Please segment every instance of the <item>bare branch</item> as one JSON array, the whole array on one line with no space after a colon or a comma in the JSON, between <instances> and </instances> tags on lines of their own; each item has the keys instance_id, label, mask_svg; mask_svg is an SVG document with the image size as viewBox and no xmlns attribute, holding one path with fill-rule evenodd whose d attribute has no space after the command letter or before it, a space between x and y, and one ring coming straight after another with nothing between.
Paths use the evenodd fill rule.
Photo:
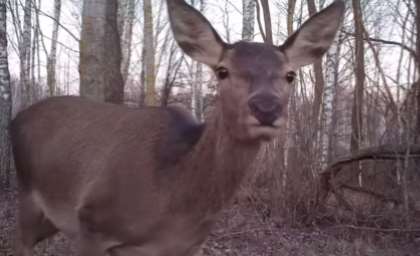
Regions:
<instances>
[{"instance_id":1,"label":"bare branch","mask_svg":"<svg viewBox=\"0 0 420 256\"><path fill-rule=\"evenodd\" d=\"M404 44L403 43L394 41L375 38L365 36L363 39L363 40L367 41L378 42L384 44L398 46L405 50L409 52L411 56L412 56L415 60L417 55L415 50ZM353 37L355 37L355 34L350 32L345 31L343 30L342 32Z\"/></svg>"}]
</instances>

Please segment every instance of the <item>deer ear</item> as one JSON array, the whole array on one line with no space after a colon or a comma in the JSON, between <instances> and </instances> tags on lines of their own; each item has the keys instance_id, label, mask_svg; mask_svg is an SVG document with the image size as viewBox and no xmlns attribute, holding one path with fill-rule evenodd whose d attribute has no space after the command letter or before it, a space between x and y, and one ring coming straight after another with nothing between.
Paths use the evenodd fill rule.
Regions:
<instances>
[{"instance_id":1,"label":"deer ear","mask_svg":"<svg viewBox=\"0 0 420 256\"><path fill-rule=\"evenodd\" d=\"M313 16L301 26L301 28L288 38L284 44L280 48L286 55L294 68L298 68L312 63L316 60L322 57L331 45L332 44L343 19L345 8L344 1L338 0L325 9Z\"/></svg>"},{"instance_id":2,"label":"deer ear","mask_svg":"<svg viewBox=\"0 0 420 256\"><path fill-rule=\"evenodd\" d=\"M226 45L205 17L199 12L187 4L182 0L167 0L170 22L175 38L179 45L185 53L195 60L213 67L215 67L221 59L225 45Z\"/></svg>"}]
</instances>

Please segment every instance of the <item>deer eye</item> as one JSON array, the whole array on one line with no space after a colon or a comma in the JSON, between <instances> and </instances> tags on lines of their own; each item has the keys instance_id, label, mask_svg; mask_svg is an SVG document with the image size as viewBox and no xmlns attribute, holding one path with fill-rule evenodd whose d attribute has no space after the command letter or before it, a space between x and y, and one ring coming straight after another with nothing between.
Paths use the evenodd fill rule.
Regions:
<instances>
[{"instance_id":1,"label":"deer eye","mask_svg":"<svg viewBox=\"0 0 420 256\"><path fill-rule=\"evenodd\" d=\"M294 82L296 78L296 73L297 72L291 71L287 73L286 76L286 80L290 83Z\"/></svg>"},{"instance_id":2,"label":"deer eye","mask_svg":"<svg viewBox=\"0 0 420 256\"><path fill-rule=\"evenodd\" d=\"M222 67L220 67L216 69L216 74L219 80L223 80L227 78L229 76L229 72L226 68Z\"/></svg>"}]
</instances>

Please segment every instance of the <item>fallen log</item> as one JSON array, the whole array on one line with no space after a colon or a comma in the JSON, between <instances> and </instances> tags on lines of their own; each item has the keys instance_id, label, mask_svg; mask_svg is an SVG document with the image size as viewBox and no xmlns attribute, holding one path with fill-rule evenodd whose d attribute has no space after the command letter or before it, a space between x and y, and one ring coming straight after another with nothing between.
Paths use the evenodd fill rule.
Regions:
<instances>
[{"instance_id":1,"label":"fallen log","mask_svg":"<svg viewBox=\"0 0 420 256\"><path fill-rule=\"evenodd\" d=\"M375 147L366 148L359 151L355 153L345 156L341 157L328 166L320 175L320 190L318 198L318 203L324 202L328 195L330 191L336 192L342 184L337 184L334 179L344 166L354 162L366 160L399 160L406 159L407 157L411 159L416 158L420 158L420 145L415 144L411 145L383 145ZM346 206L347 202L343 205Z\"/></svg>"}]
</instances>

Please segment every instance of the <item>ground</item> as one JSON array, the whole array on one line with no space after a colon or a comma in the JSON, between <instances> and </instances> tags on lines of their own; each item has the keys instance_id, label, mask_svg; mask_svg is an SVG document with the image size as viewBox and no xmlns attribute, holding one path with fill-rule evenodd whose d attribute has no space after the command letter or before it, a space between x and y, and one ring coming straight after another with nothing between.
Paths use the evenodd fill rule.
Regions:
<instances>
[{"instance_id":1,"label":"ground","mask_svg":"<svg viewBox=\"0 0 420 256\"><path fill-rule=\"evenodd\" d=\"M342 235L348 232L337 232L336 227L291 228L276 224L274 220L263 220L257 212L248 208L233 205L222 214L214 230L203 248L203 255L208 256L249 256L381 256L420 256L420 237L403 234L376 234L367 236L360 234ZM0 256L13 256L12 245L15 234L16 210L16 193L0 190ZM69 256L74 255L71 243L61 235L57 236L42 243L36 249L36 256L52 255L57 256Z\"/></svg>"}]
</instances>

